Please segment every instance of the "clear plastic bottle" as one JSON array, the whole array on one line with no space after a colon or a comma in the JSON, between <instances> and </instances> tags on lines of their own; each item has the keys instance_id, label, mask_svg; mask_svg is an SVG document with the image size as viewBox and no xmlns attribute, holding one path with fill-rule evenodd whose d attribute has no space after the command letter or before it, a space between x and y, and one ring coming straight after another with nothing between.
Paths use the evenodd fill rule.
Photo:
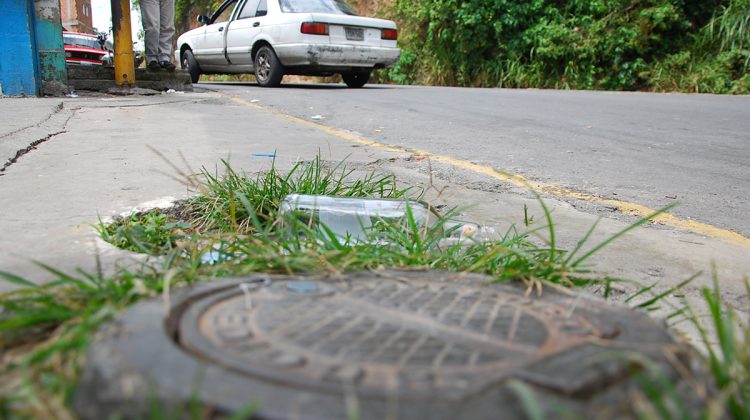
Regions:
<instances>
[{"instance_id":1,"label":"clear plastic bottle","mask_svg":"<svg viewBox=\"0 0 750 420\"><path fill-rule=\"evenodd\" d=\"M363 241L381 242L386 240L378 232L383 224L391 226L405 223L407 215L407 208L410 208L417 228L432 226L440 220L439 216L423 202L411 200L377 199L292 194L285 197L281 204L279 213L282 223L295 230L295 224L302 224L313 230L323 231L321 226L325 225L340 238L349 238L352 243ZM497 241L501 239L494 228L460 220L442 220L443 228L448 234L440 242L440 247L448 247L458 244L465 246L488 241Z\"/></svg>"},{"instance_id":2,"label":"clear plastic bottle","mask_svg":"<svg viewBox=\"0 0 750 420\"><path fill-rule=\"evenodd\" d=\"M410 208L415 224L420 227L433 223L437 216L431 213L426 205L422 202L411 200L377 199L292 194L285 197L280 206L279 215L283 223L290 224L292 219L302 223L313 229L321 229L321 225L325 225L338 236L344 238L349 237L353 242L373 239L373 232L379 223L402 223L406 220L407 208Z\"/></svg>"}]
</instances>

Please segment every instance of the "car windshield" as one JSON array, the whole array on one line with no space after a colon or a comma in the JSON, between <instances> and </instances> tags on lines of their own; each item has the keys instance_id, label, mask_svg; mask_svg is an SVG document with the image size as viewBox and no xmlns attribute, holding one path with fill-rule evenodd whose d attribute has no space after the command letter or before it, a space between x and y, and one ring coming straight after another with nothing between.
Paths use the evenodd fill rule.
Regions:
<instances>
[{"instance_id":1,"label":"car windshield","mask_svg":"<svg viewBox=\"0 0 750 420\"><path fill-rule=\"evenodd\" d=\"M282 11L288 13L316 13L314 12L352 15L356 15L356 12L346 3L342 0L279 0Z\"/></svg>"},{"instance_id":2,"label":"car windshield","mask_svg":"<svg viewBox=\"0 0 750 420\"><path fill-rule=\"evenodd\" d=\"M103 49L97 38L90 37L77 35L63 34L63 40L65 45L69 45L78 46L96 49Z\"/></svg>"}]
</instances>

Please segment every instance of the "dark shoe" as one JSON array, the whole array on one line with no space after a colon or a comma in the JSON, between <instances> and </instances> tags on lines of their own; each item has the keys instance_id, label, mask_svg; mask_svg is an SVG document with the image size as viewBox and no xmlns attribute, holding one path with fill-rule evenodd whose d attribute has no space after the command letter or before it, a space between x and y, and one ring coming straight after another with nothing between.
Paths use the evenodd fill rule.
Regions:
<instances>
[{"instance_id":1,"label":"dark shoe","mask_svg":"<svg viewBox=\"0 0 750 420\"><path fill-rule=\"evenodd\" d=\"M168 61L161 61L159 63L161 67L169 71L174 71L176 67L172 62Z\"/></svg>"},{"instance_id":2,"label":"dark shoe","mask_svg":"<svg viewBox=\"0 0 750 420\"><path fill-rule=\"evenodd\" d=\"M147 66L149 70L153 71L157 71L161 70L161 66L162 67L157 61L150 61Z\"/></svg>"}]
</instances>

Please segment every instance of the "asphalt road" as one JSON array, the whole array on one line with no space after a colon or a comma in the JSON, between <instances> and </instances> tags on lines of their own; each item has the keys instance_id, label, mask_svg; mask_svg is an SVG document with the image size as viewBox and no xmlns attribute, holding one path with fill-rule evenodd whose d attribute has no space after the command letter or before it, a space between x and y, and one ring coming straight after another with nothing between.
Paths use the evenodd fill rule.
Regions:
<instances>
[{"instance_id":1,"label":"asphalt road","mask_svg":"<svg viewBox=\"0 0 750 420\"><path fill-rule=\"evenodd\" d=\"M322 124L355 132L377 142L420 149L506 170L532 179L603 197L659 208L676 201L680 204L671 213L683 218L703 222L750 237L750 113L750 96L737 96L453 88L413 87L368 85L365 89L347 89L340 85L285 85L278 89L262 89L253 84L218 84L200 83L200 87L236 96L305 119L320 115Z\"/></svg>"}]
</instances>

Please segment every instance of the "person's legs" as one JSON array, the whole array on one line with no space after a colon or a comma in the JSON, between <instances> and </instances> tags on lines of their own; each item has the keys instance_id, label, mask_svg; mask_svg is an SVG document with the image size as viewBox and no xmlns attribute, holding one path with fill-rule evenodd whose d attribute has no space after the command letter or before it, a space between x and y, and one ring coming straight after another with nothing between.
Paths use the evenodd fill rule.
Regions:
<instances>
[{"instance_id":1,"label":"person's legs","mask_svg":"<svg viewBox=\"0 0 750 420\"><path fill-rule=\"evenodd\" d=\"M159 0L140 0L141 15L142 23L145 34L144 42L146 59L147 65L153 61L159 62L159 37L160 13Z\"/></svg>"},{"instance_id":2,"label":"person's legs","mask_svg":"<svg viewBox=\"0 0 750 420\"><path fill-rule=\"evenodd\" d=\"M175 31L174 26L175 2L174 0L160 0L159 45L159 61L165 61L172 62L172 39Z\"/></svg>"}]
</instances>

